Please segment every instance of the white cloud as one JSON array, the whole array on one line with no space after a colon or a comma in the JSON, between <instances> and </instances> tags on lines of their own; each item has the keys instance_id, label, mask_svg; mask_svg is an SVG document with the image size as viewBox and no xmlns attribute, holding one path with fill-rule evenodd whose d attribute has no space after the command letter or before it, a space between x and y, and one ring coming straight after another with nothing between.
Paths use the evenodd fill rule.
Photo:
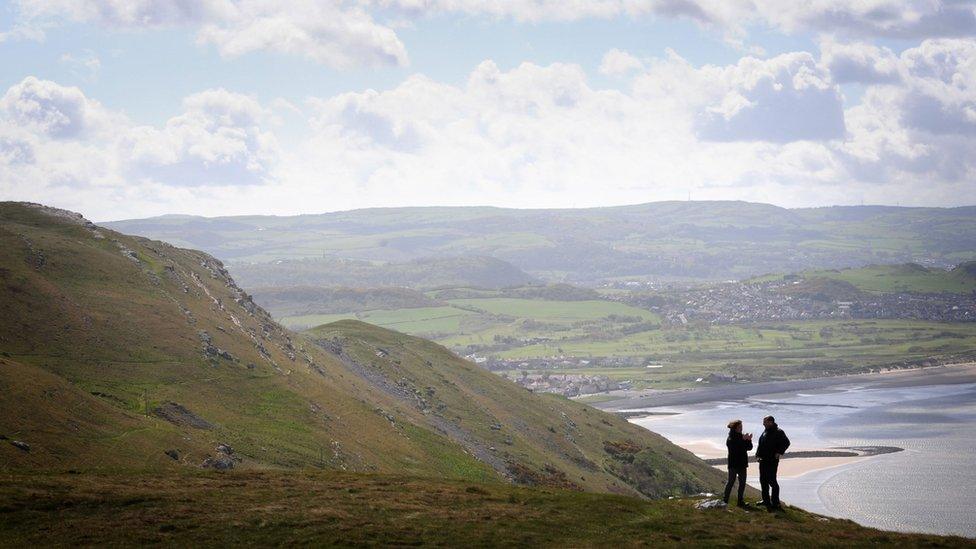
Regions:
<instances>
[{"instance_id":1,"label":"white cloud","mask_svg":"<svg viewBox=\"0 0 976 549\"><path fill-rule=\"evenodd\" d=\"M64 202L68 200L83 202L94 211L110 211L129 200L147 189L153 189L153 194L142 194L141 200L151 204L153 195L175 195L167 189L215 186L225 189L273 182L272 172L278 160L279 152L275 135L266 127L274 123L272 115L254 99L220 89L210 90L189 96L184 100L182 113L169 119L161 128L135 125L123 115L109 111L74 87L66 87L50 81L28 77L7 90L0 102L0 192L4 197Z\"/></svg>"},{"instance_id":2,"label":"white cloud","mask_svg":"<svg viewBox=\"0 0 976 549\"><path fill-rule=\"evenodd\" d=\"M242 3L222 18L207 21L198 33L198 41L215 45L222 55L232 57L259 50L267 50L303 56L330 66L342 68L358 65L407 65L406 48L391 28L375 22L369 13L363 9L347 7L339 3L304 0L289 2L285 10L279 2L269 0Z\"/></svg>"},{"instance_id":3,"label":"white cloud","mask_svg":"<svg viewBox=\"0 0 976 549\"><path fill-rule=\"evenodd\" d=\"M158 28L183 26L197 29L197 42L214 45L223 56L233 57L261 50L301 56L329 66L341 68L360 65L406 65L407 57L405 47L391 28L376 22L368 11L341 1L295 0L286 3L268 0L19 0L17 4L21 18L34 25L50 25L58 21L70 21L95 24L114 29Z\"/></svg>"},{"instance_id":4,"label":"white cloud","mask_svg":"<svg viewBox=\"0 0 976 549\"><path fill-rule=\"evenodd\" d=\"M8 119L18 124L54 138L76 138L98 130L102 124L106 122L107 114L97 102L88 100L78 87L63 87L53 82L36 78L31 76L9 88L0 101L0 112Z\"/></svg>"},{"instance_id":5,"label":"white cloud","mask_svg":"<svg viewBox=\"0 0 976 549\"><path fill-rule=\"evenodd\" d=\"M973 52L972 40L929 40L896 56L895 83L866 83L863 101L844 110L827 61L820 63L808 53L796 52L765 59L746 57L732 64L696 66L671 51L665 58L640 60L624 90L594 88L582 68L573 64L523 64L507 71L488 60L475 67L464 82L453 86L418 74L385 91L368 90L308 99L299 109L279 99L266 104L222 88L191 95L164 125L142 127L102 107L79 90L28 77L6 92L0 110L0 192L6 197L39 200L86 211L98 219L180 212L219 214L259 212L291 213L386 205L483 204L530 207L618 204L684 198L690 189L696 199L742 199L801 205L859 201L956 204L975 179ZM820 59L855 58L865 67L888 66L888 50L842 46ZM287 128L293 147L278 146L279 115L304 126ZM943 116L914 117L920 101L930 101Z\"/></svg>"},{"instance_id":6,"label":"white cloud","mask_svg":"<svg viewBox=\"0 0 976 549\"><path fill-rule=\"evenodd\" d=\"M801 1L765 0L601 0L583 1L543 0L526 1L510 0L363 0L365 4L386 9L394 8L406 15L415 17L432 13L455 13L511 18L518 21L563 21L593 18L638 17L651 14L658 17L691 19L705 26L725 30L733 41L744 34L746 27L756 25L771 26L787 33L826 32L856 37L914 38L971 36L976 34L976 15L973 3L967 0L811 0Z\"/></svg>"},{"instance_id":7,"label":"white cloud","mask_svg":"<svg viewBox=\"0 0 976 549\"><path fill-rule=\"evenodd\" d=\"M698 69L670 51L668 59L651 64L647 71L635 78L635 92L647 100L670 104L672 108L690 110L694 116L694 131L699 138L708 141L764 141L784 143L801 140L826 140L844 137L844 127L842 99L828 72L821 67L811 55L805 52L794 52L763 60L744 56L736 65L721 66L707 65Z\"/></svg>"},{"instance_id":8,"label":"white cloud","mask_svg":"<svg viewBox=\"0 0 976 549\"><path fill-rule=\"evenodd\" d=\"M644 69L644 64L640 59L627 52L614 48L604 54L599 67L599 72L606 75L620 77L627 76L634 72L639 71Z\"/></svg>"},{"instance_id":9,"label":"white cloud","mask_svg":"<svg viewBox=\"0 0 976 549\"><path fill-rule=\"evenodd\" d=\"M889 49L861 42L849 43L840 43L831 38L826 38L821 41L820 47L821 53L821 62L830 72L834 81L841 83L896 83L901 77L898 56Z\"/></svg>"},{"instance_id":10,"label":"white cloud","mask_svg":"<svg viewBox=\"0 0 976 549\"><path fill-rule=\"evenodd\" d=\"M769 26L787 34L828 33L847 39L879 37L905 39L976 36L976 6L969 0L809 0L802 2L775 0L295 0L287 2L268 0L14 0L19 19L11 30L0 33L0 39L41 39L45 28L66 21L93 23L112 29L164 28L178 26L196 29L199 44L213 45L223 56L234 57L261 50L300 56L333 67L407 65L409 56L395 29L421 17L443 14L464 15L529 22L651 17L688 19L723 34L728 44L756 55L763 55L762 48L747 43L749 28Z\"/></svg>"},{"instance_id":11,"label":"white cloud","mask_svg":"<svg viewBox=\"0 0 976 549\"><path fill-rule=\"evenodd\" d=\"M857 37L878 37L912 39L931 37L971 36L976 34L976 8L970 1L944 0L807 0L800 2L784 2L780 0L755 0L755 6L761 18L787 32L801 32L805 30L828 32Z\"/></svg>"},{"instance_id":12,"label":"white cloud","mask_svg":"<svg viewBox=\"0 0 976 549\"><path fill-rule=\"evenodd\" d=\"M924 41L917 47L906 50L897 58L903 82L897 86L875 86L868 89L861 104L848 110L850 137L840 150L857 177L888 185L900 182L925 181L927 188L932 181L971 186L976 174L976 40L937 39Z\"/></svg>"},{"instance_id":13,"label":"white cloud","mask_svg":"<svg viewBox=\"0 0 976 549\"><path fill-rule=\"evenodd\" d=\"M216 88L190 96L183 101L184 113L169 120L161 130L149 127L134 128L125 136L120 145L124 159L130 167L130 173L173 185L183 186L260 184L269 180L270 172L279 154L276 137L263 126L269 123L271 113L252 98Z\"/></svg>"}]
</instances>

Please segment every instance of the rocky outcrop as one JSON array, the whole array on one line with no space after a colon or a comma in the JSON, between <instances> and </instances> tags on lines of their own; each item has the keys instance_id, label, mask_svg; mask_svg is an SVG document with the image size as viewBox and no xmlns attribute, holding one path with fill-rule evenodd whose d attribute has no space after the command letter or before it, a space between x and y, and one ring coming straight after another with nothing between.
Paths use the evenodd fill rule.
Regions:
<instances>
[{"instance_id":1,"label":"rocky outcrop","mask_svg":"<svg viewBox=\"0 0 976 549\"><path fill-rule=\"evenodd\" d=\"M207 456L200 466L203 468L208 468L218 470L229 470L234 468L241 461L240 457L236 455L232 447L224 443L220 443L215 447L216 456Z\"/></svg>"},{"instance_id":2,"label":"rocky outcrop","mask_svg":"<svg viewBox=\"0 0 976 549\"><path fill-rule=\"evenodd\" d=\"M152 410L152 414L176 425L206 430L214 429L214 425L193 413L182 405L172 402L166 402Z\"/></svg>"}]
</instances>

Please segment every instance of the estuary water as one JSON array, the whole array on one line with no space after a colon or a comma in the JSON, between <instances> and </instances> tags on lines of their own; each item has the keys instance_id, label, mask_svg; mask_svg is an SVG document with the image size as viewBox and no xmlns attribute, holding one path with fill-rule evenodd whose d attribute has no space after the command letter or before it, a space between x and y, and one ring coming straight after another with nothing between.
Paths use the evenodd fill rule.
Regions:
<instances>
[{"instance_id":1,"label":"estuary water","mask_svg":"<svg viewBox=\"0 0 976 549\"><path fill-rule=\"evenodd\" d=\"M865 382L826 388L749 396L737 401L718 401L647 409L656 414L669 411L674 415L657 415L631 420L705 457L724 454L725 426L730 419L742 418L747 432L760 433L762 416L773 415L792 440L791 450L825 450L847 447L892 446L905 449L899 452L855 459L833 458L795 458L782 461L780 469L792 468L793 473L781 479L782 501L817 513L854 520L860 524L891 530L976 536L976 383L895 387L879 387ZM758 487L758 466L751 464L749 483Z\"/></svg>"}]
</instances>

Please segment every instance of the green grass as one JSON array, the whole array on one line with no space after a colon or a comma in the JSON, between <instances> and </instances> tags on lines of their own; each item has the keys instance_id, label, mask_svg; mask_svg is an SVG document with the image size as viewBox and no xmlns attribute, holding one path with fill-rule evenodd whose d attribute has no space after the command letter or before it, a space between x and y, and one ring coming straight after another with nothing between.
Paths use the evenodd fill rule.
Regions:
<instances>
[{"instance_id":1,"label":"green grass","mask_svg":"<svg viewBox=\"0 0 976 549\"><path fill-rule=\"evenodd\" d=\"M478 484L413 477L304 471L300 472L161 475L127 474L107 475L5 475L0 482L0 546L137 546L152 545L189 547L266 546L387 546L424 545L451 546L594 547L623 546L716 547L773 544L787 547L972 546L972 541L956 537L893 533L858 526L851 521L822 518L793 508L774 514L758 510L694 510L692 498L649 502L622 496L549 489L518 488L495 484Z\"/></svg>"},{"instance_id":2,"label":"green grass","mask_svg":"<svg viewBox=\"0 0 976 549\"><path fill-rule=\"evenodd\" d=\"M343 315L318 315L284 318L285 323L296 327L353 318L406 333L430 338L465 355L473 353L494 358L516 360L570 357L589 359L591 366L570 368L570 373L606 375L619 381L634 381L638 387L664 388L686 386L711 372L732 373L749 380L772 380L860 372L876 368L909 364L929 358L970 357L976 350L976 324L899 320L827 320L724 325L663 326L655 313L617 302L600 300L560 301L496 297L497 292L485 292L485 296L451 300L449 306L375 311ZM605 367L599 363L622 358L638 361L633 366ZM664 363L663 369L647 369L641 366L646 361ZM926 277L937 276L937 271L927 271ZM861 278L872 269L859 270Z\"/></svg>"},{"instance_id":3,"label":"green grass","mask_svg":"<svg viewBox=\"0 0 976 549\"><path fill-rule=\"evenodd\" d=\"M917 265L910 264L906 265L875 265L857 269L814 271L803 273L808 277L823 277L845 281L864 291L879 293L908 292L933 292L969 293L976 290L976 277L965 276L960 272L937 269L927 269Z\"/></svg>"},{"instance_id":4,"label":"green grass","mask_svg":"<svg viewBox=\"0 0 976 549\"><path fill-rule=\"evenodd\" d=\"M716 489L722 481L717 471L701 467L691 454L673 446L664 439L611 415L595 415L593 408L553 395L535 395L486 371L431 342L355 321L347 320L315 328L305 333L315 341L340 346L344 356L368 369L370 376L380 376L406 397L402 405L419 406L423 413L422 425L432 432L442 430L484 461L502 464L509 473L513 467L534 472L538 482L572 485L591 491L630 491L636 485L644 495L657 497ZM634 440L648 458L665 463L673 476L659 474L656 467L640 467L632 473L632 480L625 482L613 471L622 465L622 461L607 451L606 443ZM439 450L426 447L427 437L412 435L408 427L402 428L394 427L414 443L428 449L428 455L439 455ZM441 471L467 475L467 464L457 471L450 458L432 460Z\"/></svg>"},{"instance_id":5,"label":"green grass","mask_svg":"<svg viewBox=\"0 0 976 549\"><path fill-rule=\"evenodd\" d=\"M885 320L881 321L818 321L766 324L751 326L714 326L652 330L609 341L570 340L519 347L498 353L501 357L519 359L550 356L556 354L581 357L645 357L664 364L662 368L626 367L590 367L572 368L569 372L607 375L615 379L636 381L639 386L671 387L685 385L711 372L736 373L739 377L756 381L861 372L886 366L900 366L906 363L947 355L971 357L976 346L976 325L969 323L950 324L920 321Z\"/></svg>"},{"instance_id":6,"label":"green grass","mask_svg":"<svg viewBox=\"0 0 976 549\"><path fill-rule=\"evenodd\" d=\"M320 315L306 315L285 317L281 319L283 325L295 328L304 328L316 326L345 319L354 319L411 334L440 333L454 333L460 331L463 318L475 313L455 307L443 306L370 311L351 313Z\"/></svg>"},{"instance_id":7,"label":"green grass","mask_svg":"<svg viewBox=\"0 0 976 549\"><path fill-rule=\"evenodd\" d=\"M480 310L493 314L535 320L568 323L590 320L595 320L612 315L631 316L639 317L647 321L658 321L657 315L643 309L620 303L599 300L577 301L552 301L533 299L490 298L486 299L466 299L450 300L453 304Z\"/></svg>"}]
</instances>

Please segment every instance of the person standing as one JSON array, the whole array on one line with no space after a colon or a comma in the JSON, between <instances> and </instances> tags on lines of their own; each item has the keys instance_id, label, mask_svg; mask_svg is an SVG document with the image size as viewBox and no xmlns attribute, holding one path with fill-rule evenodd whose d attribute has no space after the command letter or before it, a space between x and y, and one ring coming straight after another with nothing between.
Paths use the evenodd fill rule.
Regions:
<instances>
[{"instance_id":1,"label":"person standing","mask_svg":"<svg viewBox=\"0 0 976 549\"><path fill-rule=\"evenodd\" d=\"M746 483L748 460L748 451L753 448L752 433L743 434L743 425L741 420L737 419L728 423L729 432L727 442L728 456L727 460L728 472L728 480L725 488L723 501L728 504L732 489L737 477L739 482L737 496L737 506L745 508L744 493Z\"/></svg>"},{"instance_id":2,"label":"person standing","mask_svg":"<svg viewBox=\"0 0 976 549\"><path fill-rule=\"evenodd\" d=\"M759 438L756 456L759 462L760 482L762 494L762 501L760 505L765 505L769 511L781 509L779 495L779 486L777 480L777 473L779 461L790 446L790 442L786 434L776 423L774 417L770 415L763 418L764 431Z\"/></svg>"}]
</instances>

